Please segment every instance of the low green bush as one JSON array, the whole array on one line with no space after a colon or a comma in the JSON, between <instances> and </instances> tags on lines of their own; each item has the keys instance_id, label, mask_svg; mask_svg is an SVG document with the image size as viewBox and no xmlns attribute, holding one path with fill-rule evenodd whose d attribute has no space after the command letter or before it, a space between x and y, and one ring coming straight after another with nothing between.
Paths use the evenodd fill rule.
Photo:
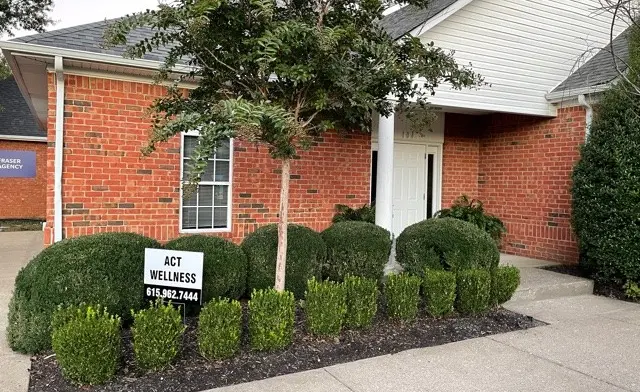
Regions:
<instances>
[{"instance_id":1,"label":"low green bush","mask_svg":"<svg viewBox=\"0 0 640 392\"><path fill-rule=\"evenodd\" d=\"M463 195L458 198L450 208L439 211L436 215L437 218L453 218L468 222L473 224L489 234L498 243L502 236L506 231L506 227L500 219L492 215L485 212L483 204L480 200L474 199L470 200L467 195Z\"/></svg>"},{"instance_id":2,"label":"low green bush","mask_svg":"<svg viewBox=\"0 0 640 392\"><path fill-rule=\"evenodd\" d=\"M181 310L174 307L171 302L164 304L161 299L157 299L150 307L134 314L134 322L131 329L132 333L134 353L136 362L141 369L150 370L159 370L169 365L179 352L183 334L186 328L182 321Z\"/></svg>"},{"instance_id":3,"label":"low green bush","mask_svg":"<svg viewBox=\"0 0 640 392\"><path fill-rule=\"evenodd\" d=\"M335 336L339 335L341 331L346 310L346 295L344 286L342 284L329 281L319 282L314 279L309 280L304 305L308 331L315 335L328 336Z\"/></svg>"},{"instance_id":4,"label":"low green bush","mask_svg":"<svg viewBox=\"0 0 640 392\"><path fill-rule=\"evenodd\" d=\"M236 300L221 299L213 299L205 305L200 313L198 323L198 344L200 353L207 359L221 360L232 357L240 348L242 322L242 309L240 303Z\"/></svg>"},{"instance_id":5,"label":"low green bush","mask_svg":"<svg viewBox=\"0 0 640 392\"><path fill-rule=\"evenodd\" d=\"M360 221L367 222L373 224L375 223L375 207L370 205L365 205L361 207L357 208L353 208L346 205L338 204L336 207L337 214L333 217L333 222L336 223L348 221Z\"/></svg>"},{"instance_id":6,"label":"low green bush","mask_svg":"<svg viewBox=\"0 0 640 392\"><path fill-rule=\"evenodd\" d=\"M475 314L483 312L489 308L491 291L491 276L489 271L476 269L459 271L457 275L457 291L456 308L460 313L467 314Z\"/></svg>"},{"instance_id":7,"label":"low green bush","mask_svg":"<svg viewBox=\"0 0 640 392\"><path fill-rule=\"evenodd\" d=\"M110 315L103 307L84 306L60 308L60 314L53 317L55 327L52 332L51 343L64 377L72 381L84 384L100 384L106 382L115 375L120 361L122 340L120 333L121 321L119 317Z\"/></svg>"},{"instance_id":8,"label":"low green bush","mask_svg":"<svg viewBox=\"0 0 640 392\"><path fill-rule=\"evenodd\" d=\"M452 272L440 270L426 270L423 279L423 293L425 300L427 312L434 317L439 317L448 315L453 311L456 297L456 275Z\"/></svg>"},{"instance_id":9,"label":"low green bush","mask_svg":"<svg viewBox=\"0 0 640 392\"><path fill-rule=\"evenodd\" d=\"M405 321L410 321L416 318L419 306L421 278L407 274L399 274L397 275L389 275L384 285L384 291L387 309L387 313L390 318Z\"/></svg>"},{"instance_id":10,"label":"low green bush","mask_svg":"<svg viewBox=\"0 0 640 392\"><path fill-rule=\"evenodd\" d=\"M251 347L255 350L262 351L268 351L282 349L290 345L293 339L293 331L295 315L295 299L293 293L287 291L279 292L273 289L267 289L265 290L254 290L248 305L249 309L249 334Z\"/></svg>"},{"instance_id":11,"label":"low green bush","mask_svg":"<svg viewBox=\"0 0 640 392\"><path fill-rule=\"evenodd\" d=\"M308 280L314 277L321 278L321 269L326 257L326 247L320 234L306 227L297 225L289 225L287 239L287 259L285 277L285 289L293 293L296 298L303 298ZM277 240L278 236L277 225L273 224L261 227L246 237L241 245L248 258L248 271L247 286L249 291L274 287L277 250Z\"/></svg>"},{"instance_id":12,"label":"low green bush","mask_svg":"<svg viewBox=\"0 0 640 392\"><path fill-rule=\"evenodd\" d=\"M84 302L103 305L109 313L129 319L131 309L138 310L144 305L143 274L145 248L159 248L157 241L132 233L105 233L67 239L49 246L31 260L27 266L21 270L16 278L14 294L10 307L7 334L9 344L13 350L25 353L38 353L51 347L51 318L58 305L76 305Z\"/></svg>"},{"instance_id":13,"label":"low green bush","mask_svg":"<svg viewBox=\"0 0 640 392\"><path fill-rule=\"evenodd\" d=\"M348 275L360 276L380 280L383 275L385 265L388 261L391 248L391 237L388 231L371 223L354 221L346 221L332 225L321 233L327 247L327 261L324 266L323 275L331 280L341 282Z\"/></svg>"},{"instance_id":14,"label":"low green bush","mask_svg":"<svg viewBox=\"0 0 640 392\"><path fill-rule=\"evenodd\" d=\"M345 325L349 328L356 329L370 327L377 312L379 292L377 280L364 278L355 276L346 276L344 283L346 294L346 298L347 312L345 316Z\"/></svg>"},{"instance_id":15,"label":"low green bush","mask_svg":"<svg viewBox=\"0 0 640 392\"><path fill-rule=\"evenodd\" d=\"M181 251L204 252L203 267L203 278L202 287L203 303L208 302L212 299L220 297L238 299L245 294L247 275L247 257L239 246L227 240L217 237L198 235L191 235L178 238L168 242L164 248Z\"/></svg>"},{"instance_id":16,"label":"low green bush","mask_svg":"<svg viewBox=\"0 0 640 392\"><path fill-rule=\"evenodd\" d=\"M520 283L520 272L518 268L511 266L501 266L494 270L491 275L491 300L494 305L499 305L509 301L517 289Z\"/></svg>"},{"instance_id":17,"label":"low green bush","mask_svg":"<svg viewBox=\"0 0 640 392\"><path fill-rule=\"evenodd\" d=\"M398 236L396 244L396 259L404 267L406 272L416 275L422 276L426 268L433 269L442 269L456 271L479 268L489 270L496 268L499 262L500 255L495 241L484 231L471 223L452 218L443 218L439 219L430 219L420 222L408 227Z\"/></svg>"}]
</instances>

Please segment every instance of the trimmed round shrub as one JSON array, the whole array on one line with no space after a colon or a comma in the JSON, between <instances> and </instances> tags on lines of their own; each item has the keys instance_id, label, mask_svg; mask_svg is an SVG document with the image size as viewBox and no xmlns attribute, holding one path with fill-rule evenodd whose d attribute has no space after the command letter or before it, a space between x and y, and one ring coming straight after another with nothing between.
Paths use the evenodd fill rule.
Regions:
<instances>
[{"instance_id":1,"label":"trimmed round shrub","mask_svg":"<svg viewBox=\"0 0 640 392\"><path fill-rule=\"evenodd\" d=\"M606 93L599 105L586 144L581 148L580 159L573 170L572 207L572 223L578 239L581 257L581 265L599 281L616 284L620 287L629 281L640 281L640 171L640 101L632 94L628 92L629 87L622 84Z\"/></svg>"},{"instance_id":2,"label":"trimmed round shrub","mask_svg":"<svg viewBox=\"0 0 640 392\"><path fill-rule=\"evenodd\" d=\"M111 314L118 315L125 319L131 319L131 310L139 310L144 306L143 287L144 249L161 247L155 240L134 233L105 233L68 239L52 245L45 249L33 259L19 273L16 279L14 295L11 301L7 333L9 344L13 350L25 353L35 353L51 348L51 316L59 305L77 305L81 303L99 303Z\"/></svg>"},{"instance_id":3,"label":"trimmed round shrub","mask_svg":"<svg viewBox=\"0 0 640 392\"><path fill-rule=\"evenodd\" d=\"M520 284L520 273L519 269L513 266L501 266L492 272L491 277L491 300L493 305L500 305L510 300Z\"/></svg>"},{"instance_id":4,"label":"trimmed round shrub","mask_svg":"<svg viewBox=\"0 0 640 392\"><path fill-rule=\"evenodd\" d=\"M489 234L471 223L451 218L444 218L440 219L430 219L420 222L408 227L398 236L396 244L396 259L408 272L423 277L425 269L441 269L455 271L477 268L492 270L498 266L500 256L496 243Z\"/></svg>"},{"instance_id":5,"label":"trimmed round shrub","mask_svg":"<svg viewBox=\"0 0 640 392\"><path fill-rule=\"evenodd\" d=\"M491 275L489 271L480 269L470 269L458 272L456 282L457 290L455 306L456 310L463 314L477 314L485 311L490 307L491 293Z\"/></svg>"},{"instance_id":6,"label":"trimmed round shrub","mask_svg":"<svg viewBox=\"0 0 640 392\"><path fill-rule=\"evenodd\" d=\"M288 226L285 283L285 289L293 293L296 298L303 298L309 280L315 277L319 279L321 274L321 268L326 258L326 247L320 234L304 226L292 224ZM247 287L249 291L272 288L275 282L275 275L277 251L277 240L278 236L277 225L273 224L259 228L245 238L241 246L248 258L248 268Z\"/></svg>"},{"instance_id":7,"label":"trimmed round shrub","mask_svg":"<svg viewBox=\"0 0 640 392\"><path fill-rule=\"evenodd\" d=\"M182 251L204 252L203 277L203 304L215 298L222 297L233 299L238 299L246 292L247 266L247 257L239 246L227 240L221 238L201 235L192 235L178 238L168 242L165 246L166 249Z\"/></svg>"},{"instance_id":8,"label":"trimmed round shrub","mask_svg":"<svg viewBox=\"0 0 640 392\"><path fill-rule=\"evenodd\" d=\"M388 231L371 223L355 221L345 221L333 225L321 233L327 247L327 260L323 269L323 275L333 281L343 281L347 275L357 276L379 280L383 277L384 267L388 260L391 249L391 237Z\"/></svg>"}]
</instances>

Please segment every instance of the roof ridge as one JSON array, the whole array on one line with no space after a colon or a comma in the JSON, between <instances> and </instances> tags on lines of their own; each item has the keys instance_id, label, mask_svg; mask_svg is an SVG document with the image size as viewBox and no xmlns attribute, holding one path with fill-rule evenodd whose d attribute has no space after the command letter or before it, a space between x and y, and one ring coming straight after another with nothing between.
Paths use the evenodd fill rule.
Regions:
<instances>
[{"instance_id":1,"label":"roof ridge","mask_svg":"<svg viewBox=\"0 0 640 392\"><path fill-rule=\"evenodd\" d=\"M125 18L126 16L121 17L113 18L110 19L106 18L100 21L91 22L89 23L52 30L41 33L32 34L27 36L19 37L8 41L29 43L32 41L43 38L51 38L70 33L75 33L80 31L89 30L102 25L106 25L111 22L119 20Z\"/></svg>"}]
</instances>

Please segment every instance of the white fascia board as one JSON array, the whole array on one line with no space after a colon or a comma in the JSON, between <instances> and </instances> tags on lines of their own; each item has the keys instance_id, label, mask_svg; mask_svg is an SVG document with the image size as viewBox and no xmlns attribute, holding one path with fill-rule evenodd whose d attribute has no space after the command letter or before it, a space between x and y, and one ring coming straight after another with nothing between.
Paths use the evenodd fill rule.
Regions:
<instances>
[{"instance_id":1,"label":"white fascia board","mask_svg":"<svg viewBox=\"0 0 640 392\"><path fill-rule=\"evenodd\" d=\"M564 101L573 100L577 99L579 95L585 95L601 93L605 91L610 89L614 83L610 82L605 84L590 87L567 90L549 93L544 96L551 103L559 103Z\"/></svg>"},{"instance_id":2,"label":"white fascia board","mask_svg":"<svg viewBox=\"0 0 640 392\"><path fill-rule=\"evenodd\" d=\"M47 142L47 137L45 136L39 137L41 136L30 136L10 135L0 135L0 140L11 141L37 142Z\"/></svg>"},{"instance_id":3,"label":"white fascia board","mask_svg":"<svg viewBox=\"0 0 640 392\"><path fill-rule=\"evenodd\" d=\"M412 30L409 34L415 37L418 37L433 28L464 7L474 0L458 0L424 23Z\"/></svg>"},{"instance_id":4,"label":"white fascia board","mask_svg":"<svg viewBox=\"0 0 640 392\"><path fill-rule=\"evenodd\" d=\"M4 51L12 51L24 53L29 53L54 57L59 56L68 59L80 60L94 62L126 66L131 67L158 70L163 64L163 62L151 60L139 59L131 59L120 56L69 49L19 42L9 41L0 41L0 48ZM194 67L185 65L177 65L172 68L172 72L183 73L188 73L195 69Z\"/></svg>"}]
</instances>

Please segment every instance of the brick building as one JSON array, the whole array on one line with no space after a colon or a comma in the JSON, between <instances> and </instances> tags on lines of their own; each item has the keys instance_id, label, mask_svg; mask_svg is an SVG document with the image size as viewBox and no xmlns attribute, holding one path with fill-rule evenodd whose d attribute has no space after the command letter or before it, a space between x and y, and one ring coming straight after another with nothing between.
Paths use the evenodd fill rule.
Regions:
<instances>
[{"instance_id":1,"label":"brick building","mask_svg":"<svg viewBox=\"0 0 640 392\"><path fill-rule=\"evenodd\" d=\"M0 81L0 219L25 219L44 220L46 213L47 146L45 128L39 125L31 113L27 102L21 93L13 76ZM8 163L17 160L21 160L19 164Z\"/></svg>"},{"instance_id":2,"label":"brick building","mask_svg":"<svg viewBox=\"0 0 640 392\"><path fill-rule=\"evenodd\" d=\"M402 113L377 119L373 135L353 133L348 138L330 131L291 165L290 220L320 231L330 224L337 203L358 206L376 201L376 223L398 234L407 226L430 216L463 194L484 201L487 209L505 222L509 231L503 242L503 252L574 263L579 255L570 224L571 205L570 176L592 116L591 105L617 76L611 70L611 46L589 59L582 57L588 45L607 46L611 22L606 15L593 15L597 0L543 2L534 4L523 0L449 0L434 2L426 11L407 6L385 17L381 24L394 39L410 33L445 49L453 49L460 64L471 62L488 84L475 90L453 90L446 86L439 87L432 101L437 118L428 130L413 131ZM153 84L152 78L167 52L161 49L138 60L122 58L123 48L102 48L102 37L107 21L0 42L0 47L15 72L20 75L19 87L30 103L31 112L47 129L46 243L68 237L106 231L135 231L164 241L194 232L228 237L238 242L260 225L277 221L279 190L279 166L264 148L235 139L218 149L196 194L187 200L182 197L182 171L197 138L193 133L175 137L147 158L140 155L151 128L143 112L155 98L164 95L164 87ZM613 48L625 56L627 46L623 27L616 27ZM135 42L150 32L141 29L132 35ZM577 58L588 60L576 71Z\"/></svg>"}]
</instances>

